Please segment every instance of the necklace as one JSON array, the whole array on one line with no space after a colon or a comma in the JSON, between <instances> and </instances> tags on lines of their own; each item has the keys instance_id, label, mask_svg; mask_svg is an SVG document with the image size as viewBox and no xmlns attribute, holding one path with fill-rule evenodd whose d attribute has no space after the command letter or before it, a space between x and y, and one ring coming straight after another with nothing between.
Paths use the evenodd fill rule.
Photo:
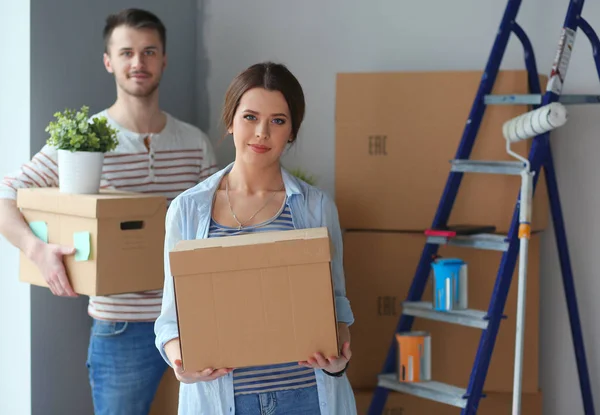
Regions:
<instances>
[{"instance_id":1,"label":"necklace","mask_svg":"<svg viewBox=\"0 0 600 415\"><path fill-rule=\"evenodd\" d=\"M233 209L230 201L229 192L229 187L228 174L225 179L226 192L226 196L230 212L235 221L238 223L237 229L241 231L244 226L243 223L238 219ZM278 192L284 189L285 185L281 185L283 186L278 190L273 192L272 194L260 208L244 222L249 223L257 214L265 208Z\"/></svg>"}]
</instances>

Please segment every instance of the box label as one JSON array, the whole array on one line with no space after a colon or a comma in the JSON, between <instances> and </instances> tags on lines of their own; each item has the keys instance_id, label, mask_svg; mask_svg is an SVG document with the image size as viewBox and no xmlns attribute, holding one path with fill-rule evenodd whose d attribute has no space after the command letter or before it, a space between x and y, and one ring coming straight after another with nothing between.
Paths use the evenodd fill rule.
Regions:
<instances>
[{"instance_id":1,"label":"box label","mask_svg":"<svg viewBox=\"0 0 600 415\"><path fill-rule=\"evenodd\" d=\"M368 138L368 147L369 155L380 156L387 156L386 143L387 139L387 135L369 135Z\"/></svg>"}]
</instances>

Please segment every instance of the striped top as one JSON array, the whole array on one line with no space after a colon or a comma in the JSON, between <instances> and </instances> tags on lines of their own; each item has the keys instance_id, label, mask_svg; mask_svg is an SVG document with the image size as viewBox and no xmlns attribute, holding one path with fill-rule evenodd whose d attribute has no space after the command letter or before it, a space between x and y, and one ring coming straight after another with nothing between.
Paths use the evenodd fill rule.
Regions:
<instances>
[{"instance_id":1,"label":"striped top","mask_svg":"<svg viewBox=\"0 0 600 415\"><path fill-rule=\"evenodd\" d=\"M208 137L200 130L167 114L167 123L161 133L143 134L130 131L113 121L105 110L90 117L105 116L110 124L118 130L119 145L114 151L105 154L101 187L136 192L158 194L164 195L169 203L178 195L214 173L219 169ZM162 290L155 291L89 298L88 314L96 319L122 321L154 321L161 312ZM59 178L56 148L46 145L29 161L18 170L4 177L0 185L0 198L16 199L17 188L48 187L57 187ZM143 142L147 136L150 140L149 150Z\"/></svg>"},{"instance_id":2,"label":"striped top","mask_svg":"<svg viewBox=\"0 0 600 415\"><path fill-rule=\"evenodd\" d=\"M295 362L289 363L235 369L233 373L234 395L262 393L310 387L316 385L314 369L304 367ZM245 233L292 230L294 227L290 210L288 205L285 201L278 213L271 219L259 224L240 229L223 226L211 219L208 238L216 237L240 235Z\"/></svg>"}]
</instances>

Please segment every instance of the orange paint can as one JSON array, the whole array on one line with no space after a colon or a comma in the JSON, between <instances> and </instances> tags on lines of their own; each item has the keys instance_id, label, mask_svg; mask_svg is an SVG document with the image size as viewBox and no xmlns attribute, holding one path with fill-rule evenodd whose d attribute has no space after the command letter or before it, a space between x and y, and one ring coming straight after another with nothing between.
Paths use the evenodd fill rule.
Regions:
<instances>
[{"instance_id":1,"label":"orange paint can","mask_svg":"<svg viewBox=\"0 0 600 415\"><path fill-rule=\"evenodd\" d=\"M403 332L396 334L398 353L398 381L403 382L419 382L431 380L431 338L429 333L425 332Z\"/></svg>"}]
</instances>

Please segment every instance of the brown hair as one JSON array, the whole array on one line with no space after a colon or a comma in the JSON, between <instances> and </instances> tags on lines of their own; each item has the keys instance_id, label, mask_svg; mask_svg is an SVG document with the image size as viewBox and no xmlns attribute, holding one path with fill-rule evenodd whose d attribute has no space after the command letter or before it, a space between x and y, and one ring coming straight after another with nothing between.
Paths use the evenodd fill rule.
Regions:
<instances>
[{"instance_id":1,"label":"brown hair","mask_svg":"<svg viewBox=\"0 0 600 415\"><path fill-rule=\"evenodd\" d=\"M105 51L108 54L108 47L111 35L115 28L124 25L136 29L151 29L157 31L161 40L163 48L163 53L166 53L166 28L160 19L154 14L148 11L140 9L131 8L123 10L118 13L109 15L106 19L106 23L103 32Z\"/></svg>"},{"instance_id":2,"label":"brown hair","mask_svg":"<svg viewBox=\"0 0 600 415\"><path fill-rule=\"evenodd\" d=\"M295 141L302 122L304 117L305 109L305 102L303 90L298 80L288 69L285 65L271 62L265 62L252 65L234 78L226 92L222 114L222 122L227 130L232 126L235 113L239 105L240 100L244 93L251 89L258 87L263 88L269 91L278 91L282 93L288 105L291 117L292 129L292 141Z\"/></svg>"}]
</instances>

